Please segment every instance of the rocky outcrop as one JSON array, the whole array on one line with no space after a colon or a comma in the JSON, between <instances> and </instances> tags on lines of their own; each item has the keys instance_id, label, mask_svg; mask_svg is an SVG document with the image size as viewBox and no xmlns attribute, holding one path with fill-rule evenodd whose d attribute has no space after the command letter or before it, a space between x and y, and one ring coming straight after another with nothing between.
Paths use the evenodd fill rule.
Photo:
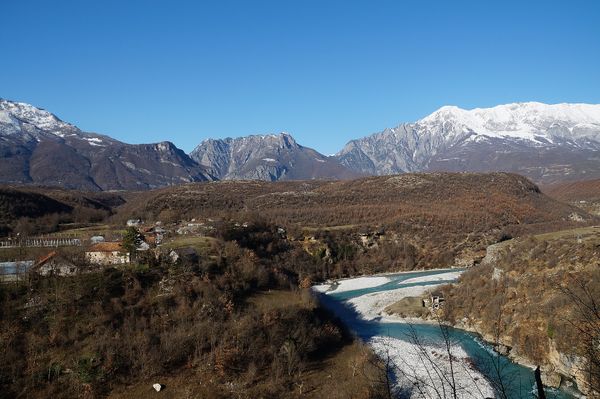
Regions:
<instances>
[{"instance_id":1,"label":"rocky outcrop","mask_svg":"<svg viewBox=\"0 0 600 399\"><path fill-rule=\"evenodd\" d=\"M190 155L194 160L204 167L214 176L222 180L260 180L267 181L290 180L325 179L345 179L359 176L359 173L355 173L342 166L335 158L325 156L312 149L299 145L292 136L286 133L275 135L255 135L237 138L215 139L206 140L194 149Z\"/></svg>"},{"instance_id":2,"label":"rocky outcrop","mask_svg":"<svg viewBox=\"0 0 600 399\"><path fill-rule=\"evenodd\" d=\"M583 372L585 363L583 358L574 355L570 355L559 352L553 340L549 339L549 345L550 349L545 363L540 366L542 380L545 386L556 388L561 387L567 387L574 391L576 389L586 395L586 378ZM529 359L521 353L518 346L513 343L510 336L503 336L497 337L492 334L483 332L483 327L472 320L465 318L454 324L453 327L474 333L480 335L483 340L488 343L499 353L509 358L516 363L532 368L537 366Z\"/></svg>"}]
</instances>

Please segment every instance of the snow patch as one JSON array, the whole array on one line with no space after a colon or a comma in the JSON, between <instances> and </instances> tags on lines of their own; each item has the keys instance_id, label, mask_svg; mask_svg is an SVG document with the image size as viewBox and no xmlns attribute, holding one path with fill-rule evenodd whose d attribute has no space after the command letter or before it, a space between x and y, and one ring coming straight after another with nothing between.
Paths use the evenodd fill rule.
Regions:
<instances>
[{"instance_id":1,"label":"snow patch","mask_svg":"<svg viewBox=\"0 0 600 399\"><path fill-rule=\"evenodd\" d=\"M0 110L0 123L4 123L13 125L17 125L18 123L18 121L14 118L13 118L11 114L6 111L2 110Z\"/></svg>"},{"instance_id":2,"label":"snow patch","mask_svg":"<svg viewBox=\"0 0 600 399\"><path fill-rule=\"evenodd\" d=\"M583 126L587 129L600 130L600 105L592 104L554 104L550 105L534 102L501 105L490 108L478 108L467 110L454 106L445 106L426 117L416 122L416 125L431 131L439 130L442 125L444 130L451 137L470 132L476 132L476 136L469 139L477 142L477 136L484 136L500 138L509 137L527 140L536 141L536 136L549 137L548 128L564 126L571 130L574 126Z\"/></svg>"}]
</instances>

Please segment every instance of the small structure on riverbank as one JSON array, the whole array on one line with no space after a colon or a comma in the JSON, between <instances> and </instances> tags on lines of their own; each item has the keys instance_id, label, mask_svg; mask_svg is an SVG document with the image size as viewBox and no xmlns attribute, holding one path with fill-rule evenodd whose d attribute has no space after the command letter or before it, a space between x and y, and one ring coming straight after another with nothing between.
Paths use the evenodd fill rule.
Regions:
<instances>
[{"instance_id":1,"label":"small structure on riverbank","mask_svg":"<svg viewBox=\"0 0 600 399\"><path fill-rule=\"evenodd\" d=\"M428 298L423 299L423 306L426 307L430 308L432 310L436 310L440 309L443 304L444 304L445 300L443 292L439 291L433 291L435 292L431 292Z\"/></svg>"}]
</instances>

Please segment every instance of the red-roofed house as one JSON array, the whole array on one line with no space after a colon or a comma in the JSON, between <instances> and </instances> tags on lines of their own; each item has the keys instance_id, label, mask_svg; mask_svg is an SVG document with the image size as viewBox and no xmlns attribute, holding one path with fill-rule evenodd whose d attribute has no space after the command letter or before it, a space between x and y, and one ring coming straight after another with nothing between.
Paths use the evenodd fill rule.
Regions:
<instances>
[{"instance_id":1,"label":"red-roofed house","mask_svg":"<svg viewBox=\"0 0 600 399\"><path fill-rule=\"evenodd\" d=\"M66 276L75 274L78 269L72 262L59 255L56 251L53 251L42 258L38 259L32 270L43 276L53 275L60 276Z\"/></svg>"},{"instance_id":2,"label":"red-roofed house","mask_svg":"<svg viewBox=\"0 0 600 399\"><path fill-rule=\"evenodd\" d=\"M104 265L125 264L130 262L130 254L122 246L122 242L103 242L91 246L86 252L86 258L91 264Z\"/></svg>"}]
</instances>

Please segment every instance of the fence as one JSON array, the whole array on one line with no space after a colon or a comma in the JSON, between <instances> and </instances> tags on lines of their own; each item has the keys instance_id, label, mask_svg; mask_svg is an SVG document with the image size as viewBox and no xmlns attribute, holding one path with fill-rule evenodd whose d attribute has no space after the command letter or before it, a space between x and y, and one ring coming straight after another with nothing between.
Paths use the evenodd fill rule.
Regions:
<instances>
[{"instance_id":1,"label":"fence","mask_svg":"<svg viewBox=\"0 0 600 399\"><path fill-rule=\"evenodd\" d=\"M69 238L46 238L42 239L20 239L0 241L0 248L9 248L30 247L28 248L37 247L53 247L76 246L81 246L82 244L81 239Z\"/></svg>"}]
</instances>

